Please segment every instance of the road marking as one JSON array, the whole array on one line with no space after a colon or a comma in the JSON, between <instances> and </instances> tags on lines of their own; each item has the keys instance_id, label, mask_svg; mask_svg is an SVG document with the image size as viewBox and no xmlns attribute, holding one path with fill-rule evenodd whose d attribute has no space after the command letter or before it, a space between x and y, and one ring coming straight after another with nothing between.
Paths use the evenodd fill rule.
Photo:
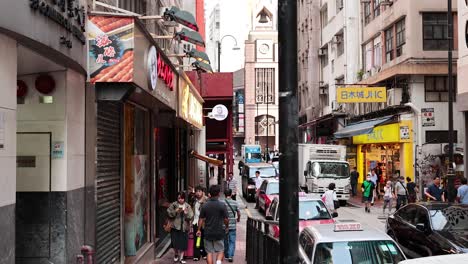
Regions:
<instances>
[{"instance_id":1,"label":"road marking","mask_svg":"<svg viewBox=\"0 0 468 264\"><path fill-rule=\"evenodd\" d=\"M252 215L249 209L248 208L247 206L245 209L247 213L247 214L251 219L252 217Z\"/></svg>"}]
</instances>

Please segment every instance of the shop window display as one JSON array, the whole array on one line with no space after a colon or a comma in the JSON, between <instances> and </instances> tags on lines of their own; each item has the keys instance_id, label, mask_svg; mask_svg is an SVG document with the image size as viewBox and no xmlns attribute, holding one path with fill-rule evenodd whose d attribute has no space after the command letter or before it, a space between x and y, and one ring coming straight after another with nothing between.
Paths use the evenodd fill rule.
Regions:
<instances>
[{"instance_id":1,"label":"shop window display","mask_svg":"<svg viewBox=\"0 0 468 264\"><path fill-rule=\"evenodd\" d=\"M375 168L379 178L379 188L383 190L384 183L389 180L393 181L400 176L400 144L378 144L374 145L368 145L365 149L365 168L366 174Z\"/></svg>"},{"instance_id":2,"label":"shop window display","mask_svg":"<svg viewBox=\"0 0 468 264\"><path fill-rule=\"evenodd\" d=\"M124 197L125 201L124 222L124 234L125 256L135 256L140 248L149 241L150 237L149 233L150 231L150 176L149 178L150 171L149 144L148 140L149 136L149 116L148 112L136 106L126 104L124 113L125 123L124 139L125 141L125 174Z\"/></svg>"}]
</instances>

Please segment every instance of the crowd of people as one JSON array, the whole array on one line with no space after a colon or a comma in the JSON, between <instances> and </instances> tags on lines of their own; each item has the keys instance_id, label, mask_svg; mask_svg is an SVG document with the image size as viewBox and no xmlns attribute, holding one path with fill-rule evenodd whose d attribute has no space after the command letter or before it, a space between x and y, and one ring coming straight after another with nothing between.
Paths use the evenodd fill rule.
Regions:
<instances>
[{"instance_id":1,"label":"crowd of people","mask_svg":"<svg viewBox=\"0 0 468 264\"><path fill-rule=\"evenodd\" d=\"M177 196L177 200L170 205L167 210L168 218L164 229L170 233L171 240L174 253L174 263L186 263L184 257L189 252L193 256L193 260L197 261L203 258L209 264L220 264L225 259L232 263L234 257L236 238L236 225L240 220L241 215L236 200L233 199L233 190L228 188L224 192L225 199L220 199L221 185L211 185L207 194L204 187L198 186L188 195L184 192L179 192ZM230 175L231 183L231 187L236 187L232 182L232 176Z\"/></svg>"},{"instance_id":2,"label":"crowd of people","mask_svg":"<svg viewBox=\"0 0 468 264\"><path fill-rule=\"evenodd\" d=\"M409 203L414 203L418 201L418 194L420 190L410 177L406 177L406 182L404 177L400 176L394 182L389 180L385 182L382 193L379 186L380 180L376 169L372 169L367 175L365 181L361 184L362 197L362 201L365 205L365 212L370 213L371 206L373 206L376 199L383 198L383 214L385 214L387 209L389 215L391 211L393 202L396 200L395 210L396 210ZM447 190L441 184L441 179L439 176L435 176L431 184L423 190L427 201L431 201L446 202L447 198ZM461 185L457 190L456 201L462 204L468 204L468 187L466 178L461 178ZM359 174L355 166L350 173L351 193L352 197L357 196L357 189Z\"/></svg>"}]
</instances>

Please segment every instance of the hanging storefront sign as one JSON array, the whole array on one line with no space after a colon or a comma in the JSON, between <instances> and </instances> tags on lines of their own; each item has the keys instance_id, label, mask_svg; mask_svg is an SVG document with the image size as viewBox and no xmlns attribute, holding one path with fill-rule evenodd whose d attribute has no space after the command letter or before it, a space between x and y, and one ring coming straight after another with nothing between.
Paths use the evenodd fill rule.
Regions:
<instances>
[{"instance_id":1,"label":"hanging storefront sign","mask_svg":"<svg viewBox=\"0 0 468 264\"><path fill-rule=\"evenodd\" d=\"M212 119L214 119L218 121L222 121L226 119L228 115L228 111L227 107L221 104L217 104L219 105L214 106L212 110L212 112L208 113L208 117Z\"/></svg>"},{"instance_id":2,"label":"hanging storefront sign","mask_svg":"<svg viewBox=\"0 0 468 264\"><path fill-rule=\"evenodd\" d=\"M158 60L156 48L155 46L151 46L151 47L148 52L147 61L148 74L149 88L153 90L156 89L158 74Z\"/></svg>"},{"instance_id":3,"label":"hanging storefront sign","mask_svg":"<svg viewBox=\"0 0 468 264\"><path fill-rule=\"evenodd\" d=\"M336 99L338 103L360 103L381 102L387 102L387 96L386 87L338 87L336 93Z\"/></svg>"},{"instance_id":4,"label":"hanging storefront sign","mask_svg":"<svg viewBox=\"0 0 468 264\"><path fill-rule=\"evenodd\" d=\"M435 119L434 112L434 108L423 108L421 109L422 121L422 126L425 127L431 126L435 126Z\"/></svg>"},{"instance_id":5,"label":"hanging storefront sign","mask_svg":"<svg viewBox=\"0 0 468 264\"><path fill-rule=\"evenodd\" d=\"M186 84L179 87L180 96L179 109L179 116L191 124L199 128L203 128L203 116L202 101L197 98L194 93L191 89L189 85L185 83Z\"/></svg>"},{"instance_id":6,"label":"hanging storefront sign","mask_svg":"<svg viewBox=\"0 0 468 264\"><path fill-rule=\"evenodd\" d=\"M88 27L89 51L89 57L88 70L92 83L101 82L132 82L133 78L134 32L134 19L130 17L94 16L90 16Z\"/></svg>"},{"instance_id":7,"label":"hanging storefront sign","mask_svg":"<svg viewBox=\"0 0 468 264\"><path fill-rule=\"evenodd\" d=\"M398 123L379 126L375 127L371 133L353 136L353 144L362 144L383 143L410 142L412 137L410 131L411 123L406 121L404 122Z\"/></svg>"}]
</instances>

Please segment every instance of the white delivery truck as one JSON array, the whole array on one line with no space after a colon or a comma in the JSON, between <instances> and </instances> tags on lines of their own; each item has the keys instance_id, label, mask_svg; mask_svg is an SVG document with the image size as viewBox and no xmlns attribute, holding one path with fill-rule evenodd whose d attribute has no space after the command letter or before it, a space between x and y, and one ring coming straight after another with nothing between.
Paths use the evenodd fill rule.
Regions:
<instances>
[{"instance_id":1,"label":"white delivery truck","mask_svg":"<svg viewBox=\"0 0 468 264\"><path fill-rule=\"evenodd\" d=\"M338 145L312 144L298 144L299 182L299 187L309 193L313 193L318 195L322 195L327 190L330 183L335 183L336 187L335 188L338 200L344 204L350 197L350 191L351 187L350 182L350 170L348 162L346 160L346 146Z\"/></svg>"}]
</instances>

